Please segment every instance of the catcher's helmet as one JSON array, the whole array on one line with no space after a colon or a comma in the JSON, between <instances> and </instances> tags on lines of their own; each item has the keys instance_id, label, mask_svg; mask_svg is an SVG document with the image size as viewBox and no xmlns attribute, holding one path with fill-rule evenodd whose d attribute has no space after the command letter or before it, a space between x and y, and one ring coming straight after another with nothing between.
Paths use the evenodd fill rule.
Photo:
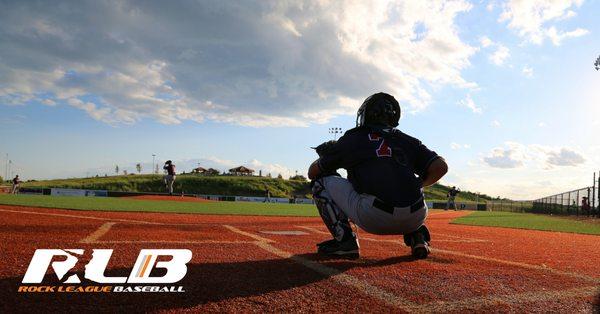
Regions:
<instances>
[{"instance_id":1,"label":"catcher's helmet","mask_svg":"<svg viewBox=\"0 0 600 314\"><path fill-rule=\"evenodd\" d=\"M381 92L370 96L366 99L358 110L356 123L357 127L365 125L397 127L401 114L400 106L397 100L392 96L386 93Z\"/></svg>"}]
</instances>

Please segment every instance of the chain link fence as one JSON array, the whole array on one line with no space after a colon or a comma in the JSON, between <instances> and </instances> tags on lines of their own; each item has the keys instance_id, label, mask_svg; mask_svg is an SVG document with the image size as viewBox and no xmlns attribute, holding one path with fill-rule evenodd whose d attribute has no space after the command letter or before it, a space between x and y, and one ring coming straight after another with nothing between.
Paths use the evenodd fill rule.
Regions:
<instances>
[{"instance_id":1,"label":"chain link fence","mask_svg":"<svg viewBox=\"0 0 600 314\"><path fill-rule=\"evenodd\" d=\"M523 201L499 200L487 201L485 206L487 211L497 211L520 212L548 214L561 215L569 215L595 217L600 218L600 171L597 177L595 172L593 178L594 185L578 189L540 198L532 201Z\"/></svg>"},{"instance_id":2,"label":"chain link fence","mask_svg":"<svg viewBox=\"0 0 600 314\"><path fill-rule=\"evenodd\" d=\"M598 186L591 186L557 194L541 198L533 201L533 205L532 212L539 213L565 215L571 215L600 216L598 209L600 205L598 199Z\"/></svg>"},{"instance_id":3,"label":"chain link fence","mask_svg":"<svg viewBox=\"0 0 600 314\"><path fill-rule=\"evenodd\" d=\"M485 207L487 211L495 211L518 212L523 213L526 212L532 212L533 202L531 201L523 201L501 200L495 200L493 201L486 201Z\"/></svg>"}]
</instances>

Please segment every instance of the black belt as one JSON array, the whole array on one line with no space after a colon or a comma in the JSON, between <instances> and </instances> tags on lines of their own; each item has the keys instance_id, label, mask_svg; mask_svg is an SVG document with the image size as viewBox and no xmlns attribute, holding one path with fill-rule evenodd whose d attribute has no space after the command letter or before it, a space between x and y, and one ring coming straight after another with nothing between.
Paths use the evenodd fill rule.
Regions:
<instances>
[{"instance_id":1,"label":"black belt","mask_svg":"<svg viewBox=\"0 0 600 314\"><path fill-rule=\"evenodd\" d=\"M373 206L383 211L388 213L393 214L396 207L388 204L384 202L377 198L376 197L373 203ZM421 198L416 202L410 206L410 212L413 213L418 210L424 207L425 206L423 198Z\"/></svg>"}]
</instances>

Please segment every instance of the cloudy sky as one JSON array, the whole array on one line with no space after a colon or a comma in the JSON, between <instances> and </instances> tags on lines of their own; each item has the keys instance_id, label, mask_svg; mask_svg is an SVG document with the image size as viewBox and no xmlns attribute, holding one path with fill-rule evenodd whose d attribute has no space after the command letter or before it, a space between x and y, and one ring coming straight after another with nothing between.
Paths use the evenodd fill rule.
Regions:
<instances>
[{"instance_id":1,"label":"cloudy sky","mask_svg":"<svg viewBox=\"0 0 600 314\"><path fill-rule=\"evenodd\" d=\"M199 165L224 169L243 164L272 175L304 173L315 156L309 147L330 138L328 127L352 128L355 112L364 98L381 90L392 94L402 103L403 115L399 129L417 137L448 160L451 170L442 182L491 195L527 199L591 184L593 172L600 170L600 73L592 65L600 53L600 1L589 0L427 1L312 1L86 1L54 2L0 1L0 147L1 175L5 176L6 153L12 161L11 171L26 179L64 177L113 173L116 165L131 171L139 161L147 172L152 166L152 153L159 162L172 158L182 171Z\"/></svg>"}]
</instances>

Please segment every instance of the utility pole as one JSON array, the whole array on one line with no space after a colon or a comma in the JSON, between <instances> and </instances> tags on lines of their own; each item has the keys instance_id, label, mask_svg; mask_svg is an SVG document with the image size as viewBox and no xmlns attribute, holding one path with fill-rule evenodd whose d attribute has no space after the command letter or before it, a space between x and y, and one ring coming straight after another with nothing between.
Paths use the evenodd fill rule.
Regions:
<instances>
[{"instance_id":1,"label":"utility pole","mask_svg":"<svg viewBox=\"0 0 600 314\"><path fill-rule=\"evenodd\" d=\"M594 177L593 181L593 185L591 199L591 208L595 208L595 193L597 189L596 184L596 174L594 171L593 177ZM600 173L599 175L599 180L600 178ZM588 201L589 203L589 198Z\"/></svg>"},{"instance_id":2,"label":"utility pole","mask_svg":"<svg viewBox=\"0 0 600 314\"><path fill-rule=\"evenodd\" d=\"M598 204L597 213L599 219L600 217L600 170L598 173L598 190L597 192ZM600 57L599 58L600 60Z\"/></svg>"}]
</instances>

